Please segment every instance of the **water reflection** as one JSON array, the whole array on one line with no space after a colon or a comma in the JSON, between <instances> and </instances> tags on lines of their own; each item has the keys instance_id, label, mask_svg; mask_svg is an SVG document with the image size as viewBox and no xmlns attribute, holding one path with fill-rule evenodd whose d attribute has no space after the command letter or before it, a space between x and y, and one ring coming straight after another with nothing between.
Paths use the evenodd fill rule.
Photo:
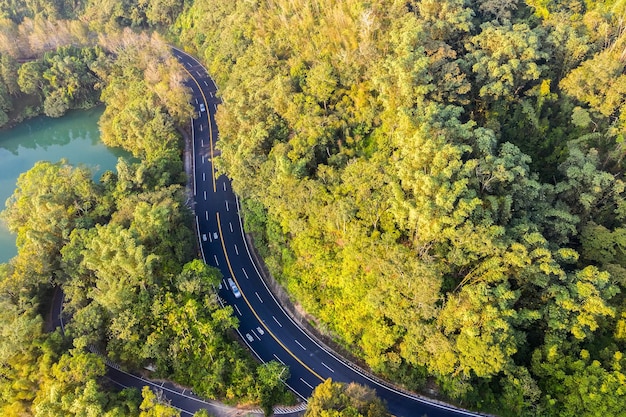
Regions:
<instances>
[{"instance_id":1,"label":"water reflection","mask_svg":"<svg viewBox=\"0 0 626 417\"><path fill-rule=\"evenodd\" d=\"M102 144L97 123L103 108L81 111L74 111L63 117L55 119L44 117L39 117L25 122L10 130L0 131L0 210L4 209L6 201L14 191L17 179L20 174L30 169L37 161L44 160L55 162L65 158L72 165L85 164L94 171L94 179L98 179L105 170L114 170L119 156L129 156L123 151L109 149ZM5 225L0 224L0 263L7 261L16 254L15 236L9 233Z\"/></svg>"},{"instance_id":2,"label":"water reflection","mask_svg":"<svg viewBox=\"0 0 626 417\"><path fill-rule=\"evenodd\" d=\"M51 146L62 146L66 145L76 138L82 138L90 141L94 144L99 141L99 134L93 135L93 130L98 128L91 123L98 120L103 109L98 108L89 110L69 112L65 117L54 119L42 116L28 120L11 129L0 131L0 149L17 156L20 148L31 149L39 148L46 150Z\"/></svg>"}]
</instances>

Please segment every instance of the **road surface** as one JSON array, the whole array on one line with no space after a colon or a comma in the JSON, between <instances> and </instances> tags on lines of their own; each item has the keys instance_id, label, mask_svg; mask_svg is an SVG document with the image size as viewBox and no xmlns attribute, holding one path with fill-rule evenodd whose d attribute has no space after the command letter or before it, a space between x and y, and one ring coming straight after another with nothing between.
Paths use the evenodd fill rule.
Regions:
<instances>
[{"instance_id":1,"label":"road surface","mask_svg":"<svg viewBox=\"0 0 626 417\"><path fill-rule=\"evenodd\" d=\"M307 399L318 384L328 378L342 382L355 382L373 387L381 398L385 400L391 413L399 417L426 416L430 417L477 416L477 414L414 396L378 382L332 352L313 339L291 320L266 286L252 258L244 235L237 197L232 190L230 180L224 175L217 176L213 162L218 152L215 146L220 136L214 118L220 102L215 84L201 64L191 56L175 48L174 53L190 76L188 85L192 90L192 101L198 116L192 120L193 182L194 208L202 255L207 264L219 268L224 276L220 297L233 308L240 323L239 333L252 352L262 361L275 360L289 366L290 374L287 384L300 398ZM231 278L239 291L233 290L227 279Z\"/></svg>"}]
</instances>

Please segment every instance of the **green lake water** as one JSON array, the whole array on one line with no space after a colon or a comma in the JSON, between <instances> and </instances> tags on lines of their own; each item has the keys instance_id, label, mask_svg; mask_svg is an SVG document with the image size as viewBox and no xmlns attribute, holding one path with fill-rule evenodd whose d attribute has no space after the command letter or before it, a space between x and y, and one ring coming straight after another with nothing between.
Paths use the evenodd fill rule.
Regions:
<instances>
[{"instance_id":1,"label":"green lake water","mask_svg":"<svg viewBox=\"0 0 626 417\"><path fill-rule=\"evenodd\" d=\"M95 109L71 112L60 118L39 117L26 121L10 130L0 131L0 210L5 209L5 201L12 195L19 175L33 167L36 162L43 160L56 162L64 158L74 165L85 164L94 170L94 179L98 179L105 170L114 170L119 156L127 156L127 152L108 148L102 144L97 123L104 108L100 107ZM5 224L0 221L0 263L6 262L16 254L15 236L8 232Z\"/></svg>"}]
</instances>

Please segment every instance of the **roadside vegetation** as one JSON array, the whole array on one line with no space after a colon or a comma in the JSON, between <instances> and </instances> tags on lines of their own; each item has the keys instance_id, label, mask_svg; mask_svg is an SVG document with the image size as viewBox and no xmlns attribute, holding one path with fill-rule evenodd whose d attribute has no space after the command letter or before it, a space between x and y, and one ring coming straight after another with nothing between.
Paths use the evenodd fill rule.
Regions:
<instances>
[{"instance_id":1,"label":"roadside vegetation","mask_svg":"<svg viewBox=\"0 0 626 417\"><path fill-rule=\"evenodd\" d=\"M626 275L624 157L626 126L626 3L622 1L548 1L434 0L392 1L277 0L270 2L195 2L175 23L177 40L203 58L217 82L225 104L218 109L220 170L232 178L235 190L242 197L246 223L274 276L323 332L366 363L375 372L410 389L435 388L441 396L466 406L509 416L626 416Z\"/></svg>"},{"instance_id":2,"label":"roadside vegetation","mask_svg":"<svg viewBox=\"0 0 626 417\"><path fill-rule=\"evenodd\" d=\"M143 1L87 2L0 2L0 126L40 113L56 116L103 101L107 106L101 122L104 141L130 150L140 162L120 161L117 171L93 183L87 171L61 163L42 163L23 176L3 218L18 235L19 255L0 269L3 337L0 343L0 411L5 415L58 415L53 406L70 415L74 399L82 398L117 416L137 413L138 393L104 394L93 401L86 389L100 380L101 360L84 349L93 345L127 366L155 365L159 376L175 376L202 393L266 406L281 396L277 363L258 368L228 336L235 323L229 311L215 304L216 272L194 261L192 234L184 205L178 125L190 115L179 69L158 38L141 31L156 29L199 56L216 79L224 102L219 111L221 166L242 199L246 223L272 272L322 332L367 364L372 371L411 390L428 389L461 405L506 416L625 416L626 388L626 198L623 178L626 128L626 3L622 0L421 0L399 1L276 0L271 2ZM41 331L52 288L60 285L67 290L71 340ZM55 365L92 360L93 366L74 386L53 370ZM318 395L344 399L348 388L326 382ZM326 416L340 413L330 405Z\"/></svg>"},{"instance_id":3,"label":"roadside vegetation","mask_svg":"<svg viewBox=\"0 0 626 417\"><path fill-rule=\"evenodd\" d=\"M307 409L303 417L391 417L384 404L376 395L375 390L356 383L347 384L334 382L330 379L328 379L316 387L308 401Z\"/></svg>"},{"instance_id":4,"label":"roadside vegetation","mask_svg":"<svg viewBox=\"0 0 626 417\"><path fill-rule=\"evenodd\" d=\"M180 415L150 391L122 390L106 380L104 359L112 360L128 370L152 368L151 378L168 378L205 397L245 406L260 406L269 414L273 404L294 401L282 383L289 374L280 363L258 364L236 340L234 330L238 324L231 308L219 306L216 289L221 279L220 272L198 260L190 210L184 204L186 179L182 162L183 143L180 131L194 114L183 71L160 36L137 29L149 28L154 17L141 1L121 13L145 11L147 16L131 23L117 16L92 17L91 24L103 31L98 34L83 20L70 20L96 9L95 3L70 13L51 2L49 8L17 10L0 3L0 11L7 17L0 27L1 95L6 101L4 121L43 113L57 118L70 109L106 105L100 123L102 138L107 145L121 147L133 154L134 159L120 159L115 172L105 172L97 182L88 168L71 166L64 162L40 162L21 175L1 217L17 236L18 255L0 268L0 414L4 416L171 416ZM51 297L58 287L65 293L65 334L47 332ZM83 38L70 34L53 45L34 48L45 28L74 28ZM13 44L4 42L11 33L16 34Z\"/></svg>"}]
</instances>

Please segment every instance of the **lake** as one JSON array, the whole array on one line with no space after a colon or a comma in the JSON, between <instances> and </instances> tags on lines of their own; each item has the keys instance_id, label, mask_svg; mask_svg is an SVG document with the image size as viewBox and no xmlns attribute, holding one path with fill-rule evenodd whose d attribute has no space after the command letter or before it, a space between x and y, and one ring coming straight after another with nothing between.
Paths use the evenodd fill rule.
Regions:
<instances>
[{"instance_id":1,"label":"lake","mask_svg":"<svg viewBox=\"0 0 626 417\"><path fill-rule=\"evenodd\" d=\"M104 109L100 107L94 109L69 112L66 116L59 118L49 118L43 116L28 120L9 130L0 131L0 210L5 209L5 202L12 194L16 186L17 179L21 173L28 171L38 161L44 160L56 162L65 157L71 165L84 164L94 169L94 178L98 179L105 170L114 170L119 156L125 156L129 154L121 150L108 148L101 142L97 122ZM17 254L15 243L15 236L8 231L5 224L0 221L0 263L4 263Z\"/></svg>"}]
</instances>

